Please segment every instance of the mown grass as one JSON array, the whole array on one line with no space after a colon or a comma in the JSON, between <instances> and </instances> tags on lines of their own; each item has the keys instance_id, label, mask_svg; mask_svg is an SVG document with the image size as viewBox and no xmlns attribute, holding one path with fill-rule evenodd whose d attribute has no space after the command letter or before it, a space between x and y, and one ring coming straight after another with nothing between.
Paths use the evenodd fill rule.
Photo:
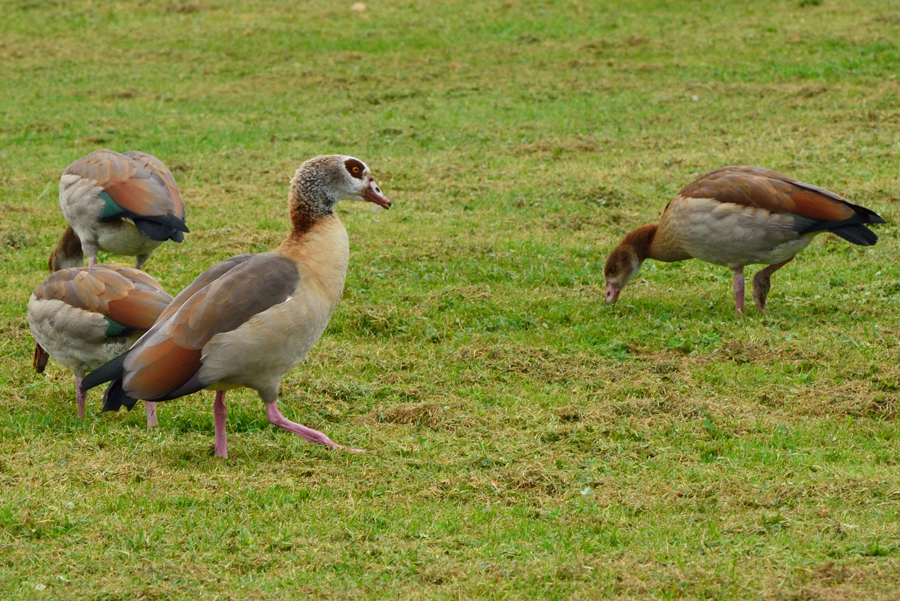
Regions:
<instances>
[{"instance_id":1,"label":"mown grass","mask_svg":"<svg viewBox=\"0 0 900 601\"><path fill-rule=\"evenodd\" d=\"M370 3L363 14L330 2L172 2L5 2L0 41L0 325L4 357L0 379L0 596L11 599L422 598L894 599L900 586L900 480L897 476L900 325L894 309L900 290L897 235L900 13L891 1L632 2L532 1ZM229 460L212 458L211 393L161 405L159 428L145 433L142 412L101 416L96 392L83 423L75 418L72 375L54 363L43 376L32 373L25 306L63 224L55 193L63 167L98 147L152 151L173 169L188 207L189 238L156 252L146 268L174 293L209 265L232 254L268 250L284 236L286 183L298 163L315 153L342 152L365 159L396 207L387 212L340 204L353 249L345 296L324 338L283 383L283 413L371 454L331 453L269 426L254 394L230 393ZM699 263L648 265L614 308L602 305L602 263L617 238L636 225L653 221L676 190L703 172L730 163L765 165L837 192L885 216L877 247L863 249L824 235L775 277L768 316L733 317L729 270Z\"/></svg>"}]
</instances>

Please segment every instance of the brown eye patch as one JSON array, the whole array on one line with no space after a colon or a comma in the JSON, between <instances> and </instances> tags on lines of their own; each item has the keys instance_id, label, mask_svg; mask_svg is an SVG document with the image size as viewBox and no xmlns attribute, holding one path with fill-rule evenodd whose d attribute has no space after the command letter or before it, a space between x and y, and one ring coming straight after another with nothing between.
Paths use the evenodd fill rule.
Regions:
<instances>
[{"instance_id":1,"label":"brown eye patch","mask_svg":"<svg viewBox=\"0 0 900 601\"><path fill-rule=\"evenodd\" d=\"M363 174L365 169L363 164L359 160L352 158L345 160L345 166L347 170L354 178L361 179L363 178Z\"/></svg>"}]
</instances>

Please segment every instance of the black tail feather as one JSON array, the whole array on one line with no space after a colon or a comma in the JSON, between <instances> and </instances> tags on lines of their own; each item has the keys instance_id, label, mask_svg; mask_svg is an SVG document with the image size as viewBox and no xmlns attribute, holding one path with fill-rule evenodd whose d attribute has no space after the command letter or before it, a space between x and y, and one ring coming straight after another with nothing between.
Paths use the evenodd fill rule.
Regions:
<instances>
[{"instance_id":1,"label":"black tail feather","mask_svg":"<svg viewBox=\"0 0 900 601\"><path fill-rule=\"evenodd\" d=\"M124 373L124 363L128 353L126 352L110 361L88 374L82 381L81 390L86 391L106 382L111 382L104 393L102 412L111 411L118 411L123 405L130 411L137 401L126 393L122 386L122 380Z\"/></svg>"},{"instance_id":2,"label":"black tail feather","mask_svg":"<svg viewBox=\"0 0 900 601\"><path fill-rule=\"evenodd\" d=\"M114 221L120 219L130 219L141 233L153 240L162 241L170 239L176 242L180 242L184 240L183 233L190 232L183 219L169 213L162 215L143 215L125 210L121 210L100 220L104 222Z\"/></svg>"},{"instance_id":3,"label":"black tail feather","mask_svg":"<svg viewBox=\"0 0 900 601\"><path fill-rule=\"evenodd\" d=\"M861 206L848 203L853 209L857 214L865 217L865 222L874 224L887 223L883 218L873 211L867 208Z\"/></svg>"},{"instance_id":4,"label":"black tail feather","mask_svg":"<svg viewBox=\"0 0 900 601\"><path fill-rule=\"evenodd\" d=\"M853 209L855 213L852 217L841 221L824 221L808 220L799 233L808 233L820 231L829 231L851 243L864 246L873 246L878 240L878 236L864 225L884 223L886 221L873 211L862 206L846 203L849 207Z\"/></svg>"},{"instance_id":5,"label":"black tail feather","mask_svg":"<svg viewBox=\"0 0 900 601\"><path fill-rule=\"evenodd\" d=\"M118 411L124 405L130 411L138 400L131 397L123 390L121 379L117 379L109 384L104 394L103 401L103 406L101 412L114 411Z\"/></svg>"},{"instance_id":6,"label":"black tail feather","mask_svg":"<svg viewBox=\"0 0 900 601\"><path fill-rule=\"evenodd\" d=\"M164 241L175 235L177 232L168 226L156 222L136 219L134 223L137 229L144 235L152 240Z\"/></svg>"},{"instance_id":7,"label":"black tail feather","mask_svg":"<svg viewBox=\"0 0 900 601\"><path fill-rule=\"evenodd\" d=\"M839 227L829 230L834 234L854 244L865 246L871 246L876 244L878 240L878 236L868 228L859 224Z\"/></svg>"},{"instance_id":8,"label":"black tail feather","mask_svg":"<svg viewBox=\"0 0 900 601\"><path fill-rule=\"evenodd\" d=\"M170 239L176 242L182 242L184 238L183 232L190 232L184 222L173 215L169 214L163 217L132 217L135 225L140 232L152 240L164 241Z\"/></svg>"},{"instance_id":9,"label":"black tail feather","mask_svg":"<svg viewBox=\"0 0 900 601\"><path fill-rule=\"evenodd\" d=\"M85 376L81 386L82 390L86 391L103 383L121 379L124 373L124 362L128 352L126 352L103 365Z\"/></svg>"}]
</instances>

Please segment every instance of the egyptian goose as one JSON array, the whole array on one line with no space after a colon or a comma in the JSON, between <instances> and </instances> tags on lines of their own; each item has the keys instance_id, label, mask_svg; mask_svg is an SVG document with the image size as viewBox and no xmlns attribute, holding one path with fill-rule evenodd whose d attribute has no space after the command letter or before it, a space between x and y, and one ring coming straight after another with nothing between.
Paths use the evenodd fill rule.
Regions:
<instances>
[{"instance_id":1,"label":"egyptian goose","mask_svg":"<svg viewBox=\"0 0 900 601\"><path fill-rule=\"evenodd\" d=\"M130 348L139 337L150 328L172 299L151 276L137 269L123 266L98 264L93 266L68 268L54 273L38 287L30 297L27 312L27 319L36 344L34 367L39 374L45 370L49 355L70 369L76 377L76 396L79 420L83 419L86 395L81 389L81 382L87 373L113 359ZM148 429L156 424L155 405L147 404Z\"/></svg>"},{"instance_id":2,"label":"egyptian goose","mask_svg":"<svg viewBox=\"0 0 900 601\"><path fill-rule=\"evenodd\" d=\"M65 255L72 263L76 256L71 247L73 237L78 239L90 265L96 264L98 251L103 250L121 255L136 256L136 268L141 268L153 250L167 240L182 242L188 229L185 224L185 209L171 172L156 158L146 153L135 151L120 153L109 150L98 150L72 163L66 168L60 180L60 202L64 216L69 224L57 247L58 251L69 250Z\"/></svg>"},{"instance_id":3,"label":"egyptian goose","mask_svg":"<svg viewBox=\"0 0 900 601\"><path fill-rule=\"evenodd\" d=\"M820 232L829 231L854 244L865 246L874 245L879 238L864 224L884 223L883 219L871 210L848 202L836 194L768 169L749 166L729 166L705 174L681 190L666 207L658 225L644 225L628 233L613 250L605 263L606 303L614 303L625 285L637 274L643 261L649 258L669 262L695 258L733 269L736 313L744 313L744 266L757 263L766 264L753 278L753 298L760 311L764 312L772 274L791 260Z\"/></svg>"},{"instance_id":4,"label":"egyptian goose","mask_svg":"<svg viewBox=\"0 0 900 601\"><path fill-rule=\"evenodd\" d=\"M363 162L347 155L316 156L302 164L291 179L288 200L293 230L277 249L263 254L245 254L232 257L207 269L176 297L149 332L127 352L84 378L84 390L108 381L103 410L117 410L123 405L129 408L138 400L166 401L209 388L217 391L214 402L215 456L227 457L225 390L242 387L255 389L265 404L268 422L312 442L334 448L343 448L322 433L286 419L278 410L277 399L281 378L302 360L326 328L342 293L348 265L349 245L346 229L332 209L341 198L368 201L385 208L391 207Z\"/></svg>"}]
</instances>

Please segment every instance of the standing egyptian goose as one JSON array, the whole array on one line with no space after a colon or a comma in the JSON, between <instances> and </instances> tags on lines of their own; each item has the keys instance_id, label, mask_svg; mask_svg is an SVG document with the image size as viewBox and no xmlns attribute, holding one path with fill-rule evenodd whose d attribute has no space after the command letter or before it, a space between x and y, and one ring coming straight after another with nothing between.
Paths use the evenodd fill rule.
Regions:
<instances>
[{"instance_id":1,"label":"standing egyptian goose","mask_svg":"<svg viewBox=\"0 0 900 601\"><path fill-rule=\"evenodd\" d=\"M103 250L121 255L136 256L136 267L140 269L154 249L169 239L181 243L188 229L185 224L185 208L171 173L158 159L146 153L135 151L120 153L109 150L98 150L68 165L60 180L60 205L69 225L56 249L71 244L72 238L77 238L91 265L96 264L98 251ZM65 255L74 259L74 253Z\"/></svg>"},{"instance_id":2,"label":"standing egyptian goose","mask_svg":"<svg viewBox=\"0 0 900 601\"><path fill-rule=\"evenodd\" d=\"M170 400L208 388L217 391L214 404L215 456L227 457L225 390L244 386L256 390L265 404L269 423L313 442L335 448L342 448L322 433L285 419L276 407L281 378L304 358L327 326L342 293L348 265L349 245L346 229L332 209L340 199L364 200L389 209L390 205L363 162L350 156L328 155L309 159L297 169L291 181L288 199L293 230L278 248L267 253L237 255L207 269L176 297L149 332L127 352L86 377L82 385L86 389L110 381L104 397L104 411L130 407L139 399L158 401Z\"/></svg>"},{"instance_id":3,"label":"standing egyptian goose","mask_svg":"<svg viewBox=\"0 0 900 601\"><path fill-rule=\"evenodd\" d=\"M38 373L44 372L49 355L70 369L76 377L76 396L79 420L83 418L86 396L81 389L81 382L85 375L123 353L144 333L149 329L172 299L151 276L137 269L123 266L98 264L90 267L75 267L56 271L36 289L29 300L27 319L36 344L34 367ZM148 428L156 424L155 407L148 403L147 410Z\"/></svg>"},{"instance_id":4,"label":"standing egyptian goose","mask_svg":"<svg viewBox=\"0 0 900 601\"><path fill-rule=\"evenodd\" d=\"M879 238L864 224L884 223L883 219L871 210L848 202L836 194L767 169L749 166L729 166L705 174L680 191L665 209L658 225L644 225L628 233L613 250L605 264L606 302L614 303L625 285L637 274L643 261L649 259L671 262L694 258L731 268L734 274L734 290L737 314L744 313L744 266L757 263L768 265L753 277L753 298L760 311L764 312L772 274L791 260L820 232L829 231L854 244L865 246L874 245Z\"/></svg>"}]
</instances>

